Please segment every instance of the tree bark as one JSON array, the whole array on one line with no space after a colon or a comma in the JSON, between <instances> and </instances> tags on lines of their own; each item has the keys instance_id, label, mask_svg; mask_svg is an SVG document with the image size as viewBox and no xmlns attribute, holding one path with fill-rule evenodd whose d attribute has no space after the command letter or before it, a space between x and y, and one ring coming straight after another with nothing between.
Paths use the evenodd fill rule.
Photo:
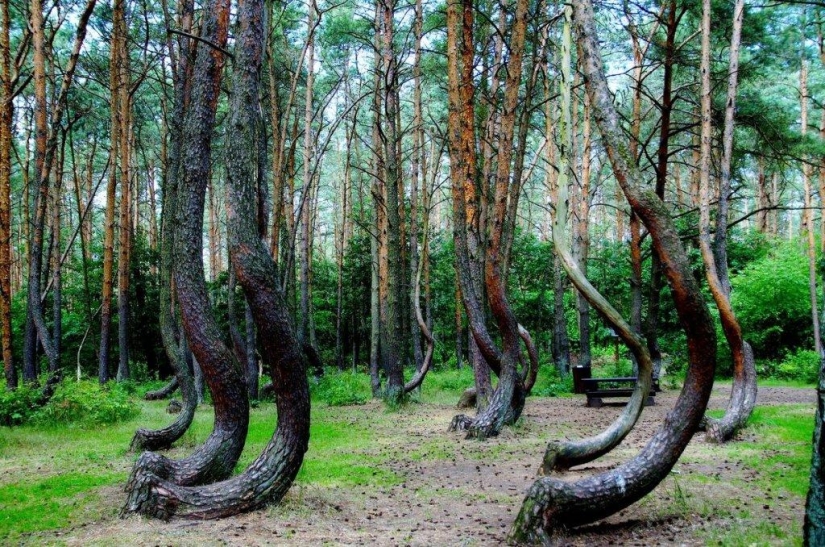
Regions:
<instances>
[{"instance_id":1,"label":"tree bark","mask_svg":"<svg viewBox=\"0 0 825 547\"><path fill-rule=\"evenodd\" d=\"M403 291L402 282L401 216L399 210L401 204L398 190L401 179L401 168L398 145L399 141L396 124L398 113L398 62L393 45L395 0L379 0L378 7L381 13L382 25L381 48L384 79L383 95L384 117L385 122L381 127L380 134L384 151L385 201L387 232L387 313L382 345L387 383L384 393L384 399L393 404L403 401L404 397L403 363L401 350L402 300Z\"/></svg>"},{"instance_id":2,"label":"tree bark","mask_svg":"<svg viewBox=\"0 0 825 547\"><path fill-rule=\"evenodd\" d=\"M582 297L596 309L628 346L639 364L639 375L630 400L622 413L611 425L598 435L575 441L553 441L548 444L541 469L544 474L589 462L607 453L620 443L631 430L641 414L645 402L650 392L652 381L652 361L643 340L625 321L621 315L590 283L582 266L573 255L566 240L566 229L568 210L568 192L571 169L572 148L571 97L571 26L572 8L566 6L561 45L561 76L560 89L562 114L559 125L561 145L559 163L558 188L552 233L555 252L569 277ZM585 108L585 114L589 116L589 108ZM585 126L589 125L589 120L585 117Z\"/></svg>"},{"instance_id":3,"label":"tree bark","mask_svg":"<svg viewBox=\"0 0 825 547\"><path fill-rule=\"evenodd\" d=\"M589 233L590 198L590 181L591 167L590 163L591 143L590 103L586 93L583 102L582 138L581 165L580 176L577 184L578 194L573 202L576 206L574 232L574 240L573 253L583 276L587 278L590 240ZM590 322L590 309L588 297L577 291L577 303L579 334L580 341L579 366L591 367ZM572 150L568 149L566 154L576 154ZM577 110L573 115L578 116Z\"/></svg>"},{"instance_id":4,"label":"tree bark","mask_svg":"<svg viewBox=\"0 0 825 547\"><path fill-rule=\"evenodd\" d=\"M110 146L109 150L110 164L105 214L104 235L101 324L98 379L101 384L108 382L110 373L111 324L114 276L115 244L115 215L118 178L121 174L118 168L119 149L121 144L120 134L122 126L120 103L122 96L120 92L121 80L120 75L122 59L121 50L122 33L125 29L120 23L120 15L123 10L123 0L115 0L113 4L113 23L110 46Z\"/></svg>"},{"instance_id":5,"label":"tree bark","mask_svg":"<svg viewBox=\"0 0 825 547\"><path fill-rule=\"evenodd\" d=\"M119 167L121 188L120 197L119 246L118 261L118 337L119 359L117 374L117 382L130 379L129 360L129 323L130 303L129 299L132 228L131 214L132 210L131 200L132 188L130 170L130 147L131 103L128 47L126 43L127 31L123 0L116 0L113 15L114 23L119 29L118 33L120 37L117 42L119 61L116 67L118 84L116 89L119 97L116 103L117 111L117 137L119 141L117 152L113 157L112 169Z\"/></svg>"},{"instance_id":6,"label":"tree bark","mask_svg":"<svg viewBox=\"0 0 825 547\"><path fill-rule=\"evenodd\" d=\"M277 273L275 264L261 238L255 214L255 181L259 176L256 139L260 138L258 93L265 23L262 0L245 0L239 10L240 30L235 50L237 60L230 126L234 138L229 139L228 169L229 201L227 209L232 265L243 288L257 326L260 330L264 355L273 379L277 410L277 428L272 438L260 456L240 476L203 487L181 487L147 473L139 478L141 495L137 505L128 509L167 519L173 514L183 514L190 518L220 518L255 509L265 504L280 501L300 469L308 445L310 408L309 391L301 348L291 328L286 306L276 287ZM220 397L225 393L213 389L213 396ZM215 387L228 388L227 383Z\"/></svg>"},{"instance_id":7,"label":"tree bark","mask_svg":"<svg viewBox=\"0 0 825 547\"><path fill-rule=\"evenodd\" d=\"M657 153L656 178L656 194L664 201L668 170L668 162L670 155L671 119L673 108L673 100L672 87L676 48L676 35L683 11L676 13L680 8L675 0L670 0L667 9L665 49L665 55L662 87L660 132ZM663 284L663 274L662 267L655 252L651 262L651 279L645 335L647 339L650 352L654 362L654 376L658 377L661 366L661 354L658 341L658 329L661 295Z\"/></svg>"},{"instance_id":8,"label":"tree bark","mask_svg":"<svg viewBox=\"0 0 825 547\"><path fill-rule=\"evenodd\" d=\"M700 248L705 264L708 283L719 312L723 330L732 354L733 362L733 383L730 400L725 414L721 420L707 418L707 435L709 440L716 442L725 442L747 423L755 405L757 396L756 373L753 352L750 346L743 338L741 328L730 302L731 287L728 275L727 256L727 235L729 200L731 189L731 165L733 149L734 125L738 70L738 59L744 10L744 0L737 0L735 4L730 53L729 74L723 140L723 149L716 229L712 245L710 234L710 183L712 124L712 103L710 73L710 5L706 5L706 13L703 20L702 83L702 142L700 172ZM812 223L808 229L813 230Z\"/></svg>"},{"instance_id":9,"label":"tree bark","mask_svg":"<svg viewBox=\"0 0 825 547\"><path fill-rule=\"evenodd\" d=\"M487 332L476 291L472 285L467 233L468 197L465 186L473 191L475 186L474 115L472 73L473 3L469 0L463 6L463 38L461 76L459 81L457 41L458 13L453 5L448 6L448 62L449 138L453 195L454 231L461 292L473 337L482 353L499 378L499 383L487 408L472 419L459 415L452 420L451 429L467 429L467 436L481 439L498 434L505 423L513 423L522 413L525 396L524 387L516 369L520 351L518 325L507 300L505 287L501 277L503 228L506 220L513 136L526 28L527 2L518 0L511 31L512 35L510 46L512 54L509 60L498 152L491 242L487 248L484 274L488 301L504 343L504 352L500 353Z\"/></svg>"},{"instance_id":10,"label":"tree bark","mask_svg":"<svg viewBox=\"0 0 825 547\"><path fill-rule=\"evenodd\" d=\"M59 368L59 356L47 327L43 313L40 293L43 256L43 234L45 226L46 208L49 197L49 179L54 165L61 125L67 96L70 89L81 48L85 39L88 22L96 4L96 0L88 0L79 18L71 53L51 110L50 132L46 119L45 45L42 7L37 1L32 0L32 23L35 50L34 59L36 149L35 160L35 171L38 191L35 206L34 230L29 249L30 267L29 271L27 337L24 353L24 380L35 381L37 372L35 331L48 358L50 370L55 371ZM26 373L35 377L25 378Z\"/></svg>"},{"instance_id":11,"label":"tree bark","mask_svg":"<svg viewBox=\"0 0 825 547\"><path fill-rule=\"evenodd\" d=\"M13 93L11 75L10 26L9 2L3 2L0 6L0 16L3 20L0 24L0 76L2 80L0 100L0 328L2 328L2 355L7 389L15 389L18 385L18 378L13 355L13 345L11 303L12 294L11 277L12 252L11 239L11 155L13 124Z\"/></svg>"},{"instance_id":12,"label":"tree bark","mask_svg":"<svg viewBox=\"0 0 825 547\"><path fill-rule=\"evenodd\" d=\"M311 196L312 182L313 141L312 124L313 115L314 55L314 39L311 31L316 14L315 4L313 2L307 22L308 38L306 52L306 83L304 117L303 177L300 238L300 309L297 336L300 343L304 346L310 345L310 326L312 309L310 295L310 277L312 237L310 224L312 204Z\"/></svg>"},{"instance_id":13,"label":"tree bark","mask_svg":"<svg viewBox=\"0 0 825 547\"><path fill-rule=\"evenodd\" d=\"M618 118L605 77L596 35L592 6L588 0L574 0L574 22L582 49L582 62L587 90L591 97L594 116L615 175L633 209L648 229L671 287L678 316L687 336L689 367L682 392L662 426L634 459L612 470L575 482L568 482L547 478L538 479L529 490L510 535L511 542L548 542L552 533L562 526L575 526L596 521L627 507L651 491L669 472L685 448L702 418L712 387L716 356L716 340L711 318L675 226L661 200L652 192L641 190L641 177L623 143Z\"/></svg>"},{"instance_id":14,"label":"tree bark","mask_svg":"<svg viewBox=\"0 0 825 547\"><path fill-rule=\"evenodd\" d=\"M245 443L249 419L249 403L239 364L221 339L221 334L212 312L206 288L202 255L204 209L211 155L211 140L220 85L224 54L199 42L197 46L190 98L183 124L180 173L174 244L174 279L187 342L204 373L211 392L215 411L214 429L207 439L188 459L173 461L151 452L144 452L136 463L127 486L128 497L124 512L140 512L153 515L164 504L159 499L147 499L146 485L152 477L180 485L190 485L208 483L224 479L232 472ZM223 47L227 39L229 12L229 0L211 0L205 12L201 38Z\"/></svg>"},{"instance_id":15,"label":"tree bark","mask_svg":"<svg viewBox=\"0 0 825 547\"><path fill-rule=\"evenodd\" d=\"M175 373L177 383L180 387L184 405L182 411L173 423L159 430L137 429L130 445L132 450L162 450L171 447L190 427L199 402L191 365L185 356L186 341L178 326L174 293L174 256L179 185L181 173L182 125L191 88L191 68L193 51L189 39L182 37L179 43L179 60L173 67L174 96L173 111L168 121L170 145L163 181L159 281L159 323L164 350ZM179 25L184 32L191 32L194 7L194 0L182 1ZM170 40L167 47L174 59L174 51Z\"/></svg>"},{"instance_id":16,"label":"tree bark","mask_svg":"<svg viewBox=\"0 0 825 547\"><path fill-rule=\"evenodd\" d=\"M807 249L809 272L809 288L812 311L811 309L815 350L818 354L822 354L823 350L819 321L818 306L818 296L816 282L816 250L814 220L812 207L813 201L811 182L811 167L808 162L804 162L802 168L803 176L804 204L805 208L803 216L807 238ZM800 111L801 123L800 132L803 137L807 134L808 112L808 63L803 58L800 74Z\"/></svg>"},{"instance_id":17,"label":"tree bark","mask_svg":"<svg viewBox=\"0 0 825 547\"><path fill-rule=\"evenodd\" d=\"M144 397L145 400L162 400L167 398L174 394L180 386L177 377L173 377L165 386L157 390L147 392Z\"/></svg>"},{"instance_id":18,"label":"tree bark","mask_svg":"<svg viewBox=\"0 0 825 547\"><path fill-rule=\"evenodd\" d=\"M810 475L810 485L806 500L806 506L803 530L803 541L806 546L813 547L825 544L825 357L820 353L820 368L817 395L817 405L814 422L812 461Z\"/></svg>"}]
</instances>

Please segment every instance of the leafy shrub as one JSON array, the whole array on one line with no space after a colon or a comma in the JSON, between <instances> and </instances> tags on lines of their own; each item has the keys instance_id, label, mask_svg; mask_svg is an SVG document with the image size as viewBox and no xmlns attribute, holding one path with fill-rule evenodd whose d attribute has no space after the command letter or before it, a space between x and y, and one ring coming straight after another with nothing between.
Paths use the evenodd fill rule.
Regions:
<instances>
[{"instance_id":1,"label":"leafy shrub","mask_svg":"<svg viewBox=\"0 0 825 547\"><path fill-rule=\"evenodd\" d=\"M0 426L9 426L22 424L29 420L33 413L33 409L36 401L39 395L39 390L32 387L22 386L13 391L7 391L4 385L0 390Z\"/></svg>"},{"instance_id":2,"label":"leafy shrub","mask_svg":"<svg viewBox=\"0 0 825 547\"><path fill-rule=\"evenodd\" d=\"M565 379L561 379L555 366L548 364L542 364L539 369L536 381L531 393L532 396L549 397L555 397L560 395L572 393L573 389L573 383L572 374L568 374Z\"/></svg>"},{"instance_id":3,"label":"leafy shrub","mask_svg":"<svg viewBox=\"0 0 825 547\"><path fill-rule=\"evenodd\" d=\"M455 368L443 370L436 370L429 372L424 381L428 390L461 393L466 389L474 386L474 381L473 370L469 363L465 363L465 365L460 369Z\"/></svg>"},{"instance_id":4,"label":"leafy shrub","mask_svg":"<svg viewBox=\"0 0 825 547\"><path fill-rule=\"evenodd\" d=\"M91 381L76 382L72 381L65 381L59 385L54 395L45 406L35 412L32 418L35 423L46 425L52 425L72 423L79 423L84 425L105 424L110 424L129 419L139 414L140 408L129 395L130 388L114 384L101 387L97 382Z\"/></svg>"},{"instance_id":5,"label":"leafy shrub","mask_svg":"<svg viewBox=\"0 0 825 547\"><path fill-rule=\"evenodd\" d=\"M753 347L755 354L761 358L779 358L784 351L812 345L811 307L808 283L808 267L806 257L799 245L789 242L780 245L768 255L751 263L738 275L732 278L732 304L742 327L743 334Z\"/></svg>"},{"instance_id":6,"label":"leafy shrub","mask_svg":"<svg viewBox=\"0 0 825 547\"><path fill-rule=\"evenodd\" d=\"M350 371L340 371L328 368L322 378L315 380L311 380L311 393L313 397L331 406L341 406L365 404L371 397L368 376Z\"/></svg>"},{"instance_id":7,"label":"leafy shrub","mask_svg":"<svg viewBox=\"0 0 825 547\"><path fill-rule=\"evenodd\" d=\"M819 356L815 351L809 350L798 350L797 352L787 355L783 361L775 367L774 376L779 379L798 381L809 383L816 383L818 379L820 364L820 360Z\"/></svg>"}]
</instances>

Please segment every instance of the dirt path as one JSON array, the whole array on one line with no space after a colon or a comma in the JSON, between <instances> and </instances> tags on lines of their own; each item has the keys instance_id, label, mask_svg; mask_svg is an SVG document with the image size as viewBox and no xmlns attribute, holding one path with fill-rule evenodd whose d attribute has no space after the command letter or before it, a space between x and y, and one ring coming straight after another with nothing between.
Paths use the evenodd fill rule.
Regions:
<instances>
[{"instance_id":1,"label":"dirt path","mask_svg":"<svg viewBox=\"0 0 825 547\"><path fill-rule=\"evenodd\" d=\"M482 444L445 431L455 410L447 406L421 405L375 421L374 435L388 438L386 466L402 478L400 484L388 487L372 486L348 488L293 487L282 505L227 520L204 522L177 520L165 523L138 518L104 521L38 538L73 545L106 544L180 545L402 545L428 546L502 544L520 505L523 494L533 480L547 440L560 435L575 437L601 430L621 411L621 407L585 408L582 397L529 399L521 424ZM697 434L673 474L643 501L599 524L573 531L561 541L569 545L688 545L705 544L709 527L737 526L737 520L722 508L747 508L754 519L782 527L801 529L802 501L769 491L752 493L746 486L758 477L742 461L707 456L712 448ZM657 397L657 405L646 409L641 422L619 449L598 463L568 476L572 478L620 463L633 456L652 434L678 395L672 390ZM814 403L814 390L779 388L760 388L759 405ZM376 405L340 409L340 420L367 419L364 411L384 412ZM714 393L710 408L724 408L729 389L719 388ZM107 488L101 494L113 504L120 505L123 494L118 488ZM708 490L700 478L720 476L729 479Z\"/></svg>"}]
</instances>

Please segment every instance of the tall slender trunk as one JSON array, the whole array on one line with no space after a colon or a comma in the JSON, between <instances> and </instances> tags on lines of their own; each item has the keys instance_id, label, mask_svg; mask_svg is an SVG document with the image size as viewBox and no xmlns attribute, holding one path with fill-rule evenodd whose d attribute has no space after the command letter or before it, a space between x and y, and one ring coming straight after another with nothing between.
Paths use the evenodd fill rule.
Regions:
<instances>
[{"instance_id":1,"label":"tall slender trunk","mask_svg":"<svg viewBox=\"0 0 825 547\"><path fill-rule=\"evenodd\" d=\"M816 253L815 232L813 212L813 200L811 180L811 167L808 162L804 162L802 168L803 175L804 203L805 208L803 217L807 239L807 249L809 272L809 287L815 351L821 355L823 349L821 339L818 308L818 295L816 281ZM808 119L808 63L803 58L800 74L800 90L801 134L806 136Z\"/></svg>"},{"instance_id":2,"label":"tall slender trunk","mask_svg":"<svg viewBox=\"0 0 825 547\"><path fill-rule=\"evenodd\" d=\"M110 335L114 279L115 215L118 180L121 174L118 168L118 160L120 153L122 123L120 103L122 95L119 91L122 84L120 76L122 59L120 43L122 39L123 28L120 23L123 10L123 0L115 0L113 6L113 26L110 45L110 158L110 168L107 190L104 229L103 271L101 305L101 332L98 379L101 385L109 380L110 368Z\"/></svg>"},{"instance_id":3,"label":"tall slender trunk","mask_svg":"<svg viewBox=\"0 0 825 547\"><path fill-rule=\"evenodd\" d=\"M129 357L130 270L132 233L133 229L132 218L132 195L133 191L130 168L131 154L130 132L131 116L130 82L128 48L126 41L126 23L124 7L121 0L115 3L115 11L113 15L120 29L118 42L119 54L117 91L120 97L117 102L118 114L118 156L113 167L119 166L121 187L120 196L119 247L118 260L118 332L119 360L116 380L121 381L130 379Z\"/></svg>"},{"instance_id":4,"label":"tall slender trunk","mask_svg":"<svg viewBox=\"0 0 825 547\"><path fill-rule=\"evenodd\" d=\"M423 129L421 74L421 46L423 31L423 5L422 0L416 0L414 29L415 35L413 70L414 89L413 96L413 147L411 161L409 242L410 246L409 260L410 282L410 302L415 301L416 285L416 278L418 273L420 256L418 246L419 182L421 178L423 150ZM411 315L413 319L410 325L410 336L416 369L420 371L424 358L421 347L421 330L416 319L417 307L413 304L411 308Z\"/></svg>"},{"instance_id":5,"label":"tall slender trunk","mask_svg":"<svg viewBox=\"0 0 825 547\"><path fill-rule=\"evenodd\" d=\"M4 372L7 389L15 389L18 385L18 378L13 356L13 345L11 303L12 292L11 277L12 252L11 237L11 154L13 123L13 111L11 69L9 2L3 2L0 6L0 26L0 77L2 81L0 88L0 328L2 328L2 356L4 363Z\"/></svg>"},{"instance_id":6,"label":"tall slender trunk","mask_svg":"<svg viewBox=\"0 0 825 547\"><path fill-rule=\"evenodd\" d=\"M718 309L724 333L733 357L733 383L730 400L725 415L721 420L709 419L707 427L709 440L723 442L731 438L736 431L746 424L755 405L757 393L755 365L752 348L743 338L741 327L730 303L731 286L728 274L727 249L728 214L731 189L731 176L730 172L733 152L734 122L739 65L738 60L744 11L744 0L737 0L735 4L730 52L729 75L723 135L723 155L721 160L716 231L711 247L710 228L710 177L712 126L711 114L710 55L710 3L706 0L703 28L702 77L702 142L700 198L700 246L706 268L708 283ZM808 230L813 231L812 222Z\"/></svg>"},{"instance_id":7,"label":"tall slender trunk","mask_svg":"<svg viewBox=\"0 0 825 547\"><path fill-rule=\"evenodd\" d=\"M580 176L577 187L579 196L573 202L577 205L574 248L574 252L583 276L587 277L590 241L589 234L591 156L591 139L590 100L585 92L582 125L582 143ZM580 342L579 365L589 367L591 363L590 332L590 306L585 295L577 291L577 305ZM574 110L574 115L579 115Z\"/></svg>"},{"instance_id":8,"label":"tall slender trunk","mask_svg":"<svg viewBox=\"0 0 825 547\"><path fill-rule=\"evenodd\" d=\"M373 154L371 161L372 179L371 190L374 206L372 232L370 236L371 260L371 301L370 374L373 397L381 396L381 383L380 370L383 365L383 351L382 343L386 314L386 303L384 282L386 278L386 265L384 248L385 234L384 228L385 206L383 195L384 164L380 138L382 78L382 58L376 46L374 57L373 94L371 140ZM382 21L380 10L375 9L374 30L376 37L380 36Z\"/></svg>"},{"instance_id":9,"label":"tall slender trunk","mask_svg":"<svg viewBox=\"0 0 825 547\"><path fill-rule=\"evenodd\" d=\"M380 0L378 7L381 13L382 32L381 39L381 52L384 78L383 99L384 121L381 133L384 154L385 178L384 182L387 235L387 311L383 341L385 371L387 375L387 385L384 395L387 400L393 402L400 401L404 396L403 362L401 349L402 303L402 265L400 200L398 191L401 178L401 166L398 151L399 138L397 133L398 99L397 88L399 84L398 63L394 49L394 20L395 0Z\"/></svg>"},{"instance_id":10,"label":"tall slender trunk","mask_svg":"<svg viewBox=\"0 0 825 547\"><path fill-rule=\"evenodd\" d=\"M313 4L307 20L308 39L306 53L306 68L307 72L306 83L304 117L303 179L302 195L300 240L300 320L298 324L297 335L299 342L304 346L310 345L310 325L312 309L310 298L310 263L312 259L311 252L311 231L312 201L311 197L312 181L312 163L314 146L312 128L313 111L314 57L315 47L314 38L311 32L316 15L315 4Z\"/></svg>"},{"instance_id":11,"label":"tall slender trunk","mask_svg":"<svg viewBox=\"0 0 825 547\"><path fill-rule=\"evenodd\" d=\"M768 225L769 211L766 209L771 206L769 205L770 194L767 185L767 179L764 164L764 158L760 157L757 161L757 190L756 207L758 211L756 217L756 226L758 231L764 234L768 234Z\"/></svg>"},{"instance_id":12,"label":"tall slender trunk","mask_svg":"<svg viewBox=\"0 0 825 547\"><path fill-rule=\"evenodd\" d=\"M62 255L61 248L62 240L61 236L62 220L62 188L64 168L66 139L65 132L61 142L59 157L56 165L54 179L54 189L51 203L52 215L51 220L52 244L51 257L52 291L53 295L52 310L52 338L55 352L59 357L61 353L62 329ZM49 373L55 373L58 369L50 363Z\"/></svg>"},{"instance_id":13,"label":"tall slender trunk","mask_svg":"<svg viewBox=\"0 0 825 547\"><path fill-rule=\"evenodd\" d=\"M657 153L656 178L656 194L664 201L665 195L670 151L671 123L671 117L673 109L673 98L672 87L676 48L676 35L681 17L676 11L680 8L675 0L670 0L667 10L664 69L662 87L660 132ZM663 275L662 266L654 253L651 266L651 279L646 330L646 336L652 357L654 361L654 376L658 376L661 366L661 355L658 339L658 329L661 294L663 287Z\"/></svg>"},{"instance_id":14,"label":"tall slender trunk","mask_svg":"<svg viewBox=\"0 0 825 547\"><path fill-rule=\"evenodd\" d=\"M553 269L554 317L552 345L551 349L554 363L561 377L565 377L570 372L570 348L564 304L564 294L567 282L565 273L558 255L554 255ZM556 139L553 138L555 126L554 120L555 112L554 102L550 100L551 94L551 81L548 77L545 81L545 131L548 138L546 153L549 169L547 169L546 181L549 198L552 203L558 203L559 187L559 177L556 168Z\"/></svg>"}]
</instances>

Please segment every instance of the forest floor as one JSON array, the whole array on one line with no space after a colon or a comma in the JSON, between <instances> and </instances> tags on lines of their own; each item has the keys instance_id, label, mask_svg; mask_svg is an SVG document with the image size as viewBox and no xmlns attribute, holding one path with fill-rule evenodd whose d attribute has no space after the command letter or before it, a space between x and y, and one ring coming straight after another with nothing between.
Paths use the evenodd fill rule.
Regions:
<instances>
[{"instance_id":1,"label":"forest floor","mask_svg":"<svg viewBox=\"0 0 825 547\"><path fill-rule=\"evenodd\" d=\"M576 437L599 431L621 411L621 406L586 409L583 397L529 397L522 420L496 438L478 443L446 429L456 410L442 397L428 397L426 389L421 401L391 412L378 402L337 408L314 403L312 437L303 469L281 505L234 518L206 522L177 519L167 523L137 517L117 518L124 499L122 488L135 456L124 450L136 425L161 425L168 422L164 402L143 403L143 412L136 420L95 431L0 427L0 544L131 545L493 545L502 544L539 465L547 441L558 437ZM813 388L762 387L752 424L732 443L722 446L710 444L698 433L669 477L642 501L599 524L574 530L559 538L561 545L800 545L815 395ZM679 394L672 389L657 396L657 405L645 409L640 423L616 451L583 470L562 475L570 480L614 466L633 456L657 428ZM251 462L271 435L274 407L270 402L254 410L247 447L239 467ZM208 407L202 407L195 425L171 455L181 458L207 434L212 423ZM724 409L730 386L716 386L710 408Z\"/></svg>"}]
</instances>

